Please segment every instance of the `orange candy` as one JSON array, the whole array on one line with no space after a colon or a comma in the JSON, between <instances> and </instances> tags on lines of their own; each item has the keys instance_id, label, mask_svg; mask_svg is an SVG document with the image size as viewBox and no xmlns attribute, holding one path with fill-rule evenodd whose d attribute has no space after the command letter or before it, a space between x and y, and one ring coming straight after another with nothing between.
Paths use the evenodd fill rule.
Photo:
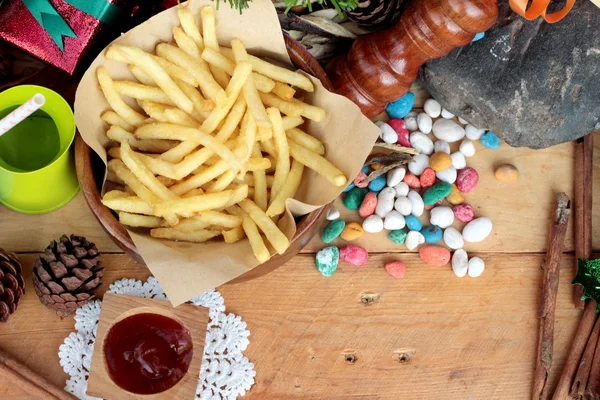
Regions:
<instances>
[{"instance_id":1,"label":"orange candy","mask_svg":"<svg viewBox=\"0 0 600 400\"><path fill-rule=\"evenodd\" d=\"M420 181L418 177L411 173L407 172L403 180L410 188L417 189L421 187L421 185Z\"/></svg>"},{"instance_id":2,"label":"orange candy","mask_svg":"<svg viewBox=\"0 0 600 400\"><path fill-rule=\"evenodd\" d=\"M423 172L420 177L420 186L424 188L432 186L435 182L436 176L435 172L432 168L428 167L423 171Z\"/></svg>"},{"instance_id":3,"label":"orange candy","mask_svg":"<svg viewBox=\"0 0 600 400\"><path fill-rule=\"evenodd\" d=\"M427 245L420 248L419 253L420 258L426 263L430 265L437 266L442 266L446 265L450 261L451 255L448 249L442 247L430 245Z\"/></svg>"}]
</instances>

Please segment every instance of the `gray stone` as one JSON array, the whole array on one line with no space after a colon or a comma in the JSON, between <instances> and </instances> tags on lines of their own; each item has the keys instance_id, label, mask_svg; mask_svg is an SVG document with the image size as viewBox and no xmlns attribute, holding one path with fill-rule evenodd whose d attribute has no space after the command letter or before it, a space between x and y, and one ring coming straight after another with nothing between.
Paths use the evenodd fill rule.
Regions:
<instances>
[{"instance_id":1,"label":"gray stone","mask_svg":"<svg viewBox=\"0 0 600 400\"><path fill-rule=\"evenodd\" d=\"M591 1L583 0L577 2L569 15L556 24L549 24L540 19L528 21L511 12L506 1L500 0L500 16L495 27L488 31L484 39L454 51L447 56L427 63L420 71L420 82L443 107L478 127L490 129L507 141L511 146L524 146L538 149L573 140L600 128L600 28L600 11Z\"/></svg>"}]
</instances>

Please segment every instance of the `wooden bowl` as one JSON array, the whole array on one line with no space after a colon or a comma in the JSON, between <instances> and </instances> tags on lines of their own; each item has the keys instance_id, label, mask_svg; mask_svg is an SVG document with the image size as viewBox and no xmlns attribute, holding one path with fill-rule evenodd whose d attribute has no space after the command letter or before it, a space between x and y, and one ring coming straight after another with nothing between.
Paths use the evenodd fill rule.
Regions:
<instances>
[{"instance_id":1,"label":"wooden bowl","mask_svg":"<svg viewBox=\"0 0 600 400\"><path fill-rule=\"evenodd\" d=\"M83 194L92 212L105 231L118 246L140 263L144 263L142 258L124 226L119 223L116 214L101 203L100 190L102 184L105 166L100 159L89 147L78 133L75 144L75 153L77 174ZM297 230L287 251L281 255L275 255L268 261L254 268L231 282L242 282L265 274L282 265L296 255L310 240L321 227L328 207L325 206L310 213L297 222ZM314 76L320 80L325 88L332 90L332 85L325 72L316 59L308 52L304 46L284 33L284 37L289 56L296 67Z\"/></svg>"}]
</instances>

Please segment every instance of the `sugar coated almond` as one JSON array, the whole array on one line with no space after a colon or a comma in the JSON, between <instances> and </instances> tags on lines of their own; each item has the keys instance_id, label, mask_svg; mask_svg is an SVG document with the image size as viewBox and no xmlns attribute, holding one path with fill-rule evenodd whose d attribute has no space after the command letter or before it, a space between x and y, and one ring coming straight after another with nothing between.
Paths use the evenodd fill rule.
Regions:
<instances>
[{"instance_id":1,"label":"sugar coated almond","mask_svg":"<svg viewBox=\"0 0 600 400\"><path fill-rule=\"evenodd\" d=\"M479 176L475 168L467 167L460 170L457 175L456 184L458 188L461 192L466 193L470 192L478 185Z\"/></svg>"},{"instance_id":2,"label":"sugar coated almond","mask_svg":"<svg viewBox=\"0 0 600 400\"><path fill-rule=\"evenodd\" d=\"M346 263L357 266L361 266L367 263L368 259L368 254L367 250L359 246L348 244L350 245L343 246L340 250L340 259Z\"/></svg>"},{"instance_id":3,"label":"sugar coated almond","mask_svg":"<svg viewBox=\"0 0 600 400\"><path fill-rule=\"evenodd\" d=\"M341 238L346 241L351 241L355 240L359 238L364 234L364 230L359 222L349 222L344 228L340 235Z\"/></svg>"},{"instance_id":4,"label":"sugar coated almond","mask_svg":"<svg viewBox=\"0 0 600 400\"><path fill-rule=\"evenodd\" d=\"M330 243L334 240L341 234L344 229L345 225L345 221L341 219L337 219L329 223L322 232L321 238L324 243Z\"/></svg>"},{"instance_id":5,"label":"sugar coated almond","mask_svg":"<svg viewBox=\"0 0 600 400\"><path fill-rule=\"evenodd\" d=\"M336 270L339 262L340 254L338 248L334 246L330 246L320 250L316 253L315 262L316 266L318 270L323 276L328 277L332 276Z\"/></svg>"},{"instance_id":6,"label":"sugar coated almond","mask_svg":"<svg viewBox=\"0 0 600 400\"><path fill-rule=\"evenodd\" d=\"M368 192L363 198L358 212L361 218L366 218L374 213L377 206L378 199L376 194L373 192Z\"/></svg>"},{"instance_id":7,"label":"sugar coated almond","mask_svg":"<svg viewBox=\"0 0 600 400\"><path fill-rule=\"evenodd\" d=\"M451 257L450 253L448 249L442 247L429 245L425 245L419 249L419 255L422 260L429 265L438 266L442 266L446 265L450 261Z\"/></svg>"},{"instance_id":8,"label":"sugar coated almond","mask_svg":"<svg viewBox=\"0 0 600 400\"><path fill-rule=\"evenodd\" d=\"M406 267L404 263L400 261L392 261L394 262L390 262L386 263L385 268L387 273L391 276L396 279L403 279L405 275L406 269Z\"/></svg>"},{"instance_id":9,"label":"sugar coated almond","mask_svg":"<svg viewBox=\"0 0 600 400\"><path fill-rule=\"evenodd\" d=\"M494 175L498 181L508 183L516 181L518 179L519 173L518 169L514 166L509 164L504 164L496 169Z\"/></svg>"},{"instance_id":10,"label":"sugar coated almond","mask_svg":"<svg viewBox=\"0 0 600 400\"><path fill-rule=\"evenodd\" d=\"M452 190L450 194L446 197L446 199L450 204L454 205L458 205L464 203L465 200L464 197L456 185L457 184L452 184Z\"/></svg>"},{"instance_id":11,"label":"sugar coated almond","mask_svg":"<svg viewBox=\"0 0 600 400\"><path fill-rule=\"evenodd\" d=\"M447 153L443 152L438 152L431 155L429 159L429 166L435 171L442 171L452 166L452 160L451 156Z\"/></svg>"},{"instance_id":12,"label":"sugar coated almond","mask_svg":"<svg viewBox=\"0 0 600 400\"><path fill-rule=\"evenodd\" d=\"M471 205L464 203L463 204L457 205L453 208L453 213L454 211L455 218L462 222L469 222L473 220L474 218L474 211Z\"/></svg>"}]
</instances>

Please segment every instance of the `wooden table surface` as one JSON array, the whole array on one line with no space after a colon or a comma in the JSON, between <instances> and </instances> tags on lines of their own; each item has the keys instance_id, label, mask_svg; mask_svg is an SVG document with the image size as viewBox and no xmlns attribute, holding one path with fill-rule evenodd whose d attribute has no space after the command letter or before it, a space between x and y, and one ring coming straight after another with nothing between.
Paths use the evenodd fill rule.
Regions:
<instances>
[{"instance_id":1,"label":"wooden table surface","mask_svg":"<svg viewBox=\"0 0 600 400\"><path fill-rule=\"evenodd\" d=\"M486 260L486 270L480 278L456 278L449 267L426 267L416 253L404 253L381 234L365 236L358 241L371 251L368 264L362 268L341 264L333 277L326 279L315 270L313 253L324 245L316 237L300 255L269 275L245 283L219 286L228 311L241 316L251 332L250 344L245 354L256 365L256 383L246 398L399 399L521 399L529 397L535 360L542 271L549 219L555 191L564 191L573 196L573 144L565 144L541 151L511 148L504 143L498 151L482 149L467 163L480 171L480 186L466 198L475 208L478 215L490 217L494 223L493 233L485 242L466 249ZM0 206L0 247L19 253L26 275L27 293L17 311L6 324L0 325L0 346L61 388L67 378L58 362L58 347L74 328L73 317L62 320L40 304L31 284L31 270L36 254L65 232L83 235L95 242L103 254L106 267L103 290L112 282L123 277L145 279L150 275L147 268L121 253L100 227L80 194L61 210L43 216L25 216ZM571 280L574 275L573 241L571 222L561 268L555 336L555 357L549 384L553 388L560 373L580 315L571 302ZM504 162L512 163L522 172L519 181L513 184L498 183L493 176L493 167ZM404 280L393 280L384 270L385 261L401 259L409 266ZM0 399L30 399L8 382L0 382ZM594 249L600 249L600 224L595 224ZM347 220L358 219L352 212L342 211ZM600 151L596 151L595 166L600 166ZM600 190L597 173L595 191Z\"/></svg>"}]
</instances>

